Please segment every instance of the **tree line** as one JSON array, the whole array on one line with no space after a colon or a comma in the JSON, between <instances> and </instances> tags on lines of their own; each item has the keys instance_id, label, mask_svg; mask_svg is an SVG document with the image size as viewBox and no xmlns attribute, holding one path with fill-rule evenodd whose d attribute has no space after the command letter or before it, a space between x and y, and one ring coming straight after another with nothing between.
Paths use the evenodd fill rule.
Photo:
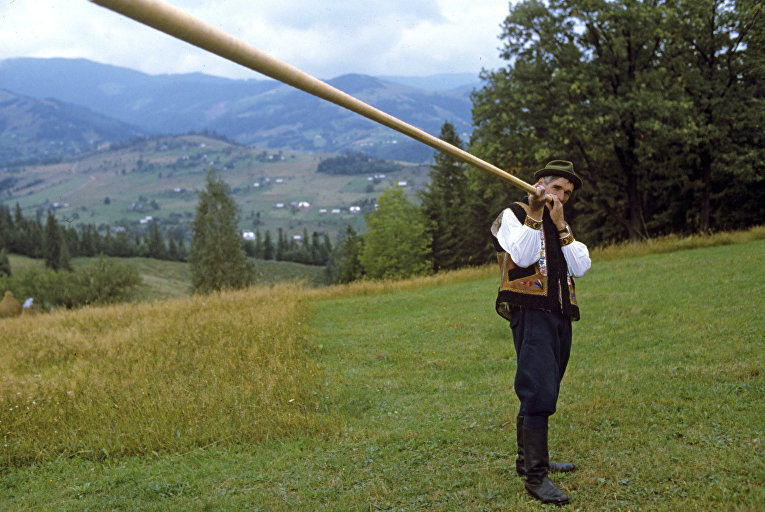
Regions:
<instances>
[{"instance_id":1,"label":"tree line","mask_svg":"<svg viewBox=\"0 0 765 512\"><path fill-rule=\"evenodd\" d=\"M169 261L188 261L189 252L183 237L164 236L157 221L149 222L146 234L135 233L126 228L120 227L114 230L108 226L101 232L93 225L70 226L68 222L59 223L53 211L49 210L45 216L25 217L18 203L13 209L0 203L0 250L5 251L6 255L11 253L45 260L46 267L56 270L71 270L71 257L94 257L100 254L110 257L145 257ZM310 236L305 229L300 240L287 236L280 227L275 237L268 231L256 231L254 240L243 240L243 248L247 255L257 259L287 261L311 265L326 265L332 248L330 240L326 234L313 232Z\"/></svg>"},{"instance_id":2,"label":"tree line","mask_svg":"<svg viewBox=\"0 0 765 512\"><path fill-rule=\"evenodd\" d=\"M145 234L133 233L125 228L111 229L108 225L102 234L94 225L71 226L69 222L59 223L53 211L48 209L43 222L43 215L39 214L33 217L25 217L18 203L13 209L0 203L0 249L16 254L45 260L46 267L56 270L63 269L71 269L71 257L93 257L100 254L113 257L148 257L158 259L176 261L186 261L188 253L183 238L164 237L156 221L150 223Z\"/></svg>"},{"instance_id":3,"label":"tree line","mask_svg":"<svg viewBox=\"0 0 765 512\"><path fill-rule=\"evenodd\" d=\"M765 6L758 0L639 1L635 0L526 0L513 4L502 26L504 68L482 72L482 86L473 93L474 128L467 150L531 183L534 172L550 160L572 160L584 183L567 206L567 216L578 238L593 246L671 234L687 234L745 228L765 223L765 129ZM335 281L433 272L489 262L495 257L488 228L500 211L526 194L491 176L440 153L435 155L430 184L414 203L400 193L383 193L377 209L367 217L367 231L360 235L349 228L336 246L327 269ZM464 147L451 124L444 123L440 137L458 147ZM400 258L408 250L409 262Z\"/></svg>"},{"instance_id":4,"label":"tree line","mask_svg":"<svg viewBox=\"0 0 765 512\"><path fill-rule=\"evenodd\" d=\"M348 151L342 155L328 158L321 161L318 166L317 172L333 175L383 174L397 171L401 169L401 165L393 162L384 160L359 152Z\"/></svg>"}]
</instances>

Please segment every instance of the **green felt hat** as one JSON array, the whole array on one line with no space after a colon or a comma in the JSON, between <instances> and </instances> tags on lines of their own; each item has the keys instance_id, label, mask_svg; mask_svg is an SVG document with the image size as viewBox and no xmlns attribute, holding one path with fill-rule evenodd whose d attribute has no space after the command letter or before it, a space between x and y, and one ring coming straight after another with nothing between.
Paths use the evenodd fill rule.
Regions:
<instances>
[{"instance_id":1,"label":"green felt hat","mask_svg":"<svg viewBox=\"0 0 765 512\"><path fill-rule=\"evenodd\" d=\"M582 186L582 179L574 172L573 163L569 161L559 160L554 160L548 163L547 163L545 167L535 172L534 176L537 180L542 177L550 176L563 177L568 179L574 186L574 191Z\"/></svg>"}]
</instances>

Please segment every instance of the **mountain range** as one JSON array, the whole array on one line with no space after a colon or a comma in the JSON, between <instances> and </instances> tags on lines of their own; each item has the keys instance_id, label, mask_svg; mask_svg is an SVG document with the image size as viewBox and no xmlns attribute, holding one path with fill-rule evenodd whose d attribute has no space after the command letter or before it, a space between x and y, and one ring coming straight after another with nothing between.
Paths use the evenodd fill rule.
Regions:
<instances>
[{"instance_id":1,"label":"mountain range","mask_svg":"<svg viewBox=\"0 0 765 512\"><path fill-rule=\"evenodd\" d=\"M417 162L429 161L433 155L432 149L345 109L270 79L235 80L196 73L180 75L150 75L132 70L81 59L53 59L15 58L0 62L0 165L22 160L54 158L73 153L87 151L106 142L124 141L140 135L177 134L196 132L215 132L237 143L269 149L330 153L361 151L379 158ZM466 141L471 129L471 91L481 85L478 77L462 74L427 77L375 77L357 74L349 74L326 80L329 84L410 124L437 136L444 122L451 122Z\"/></svg>"}]
</instances>

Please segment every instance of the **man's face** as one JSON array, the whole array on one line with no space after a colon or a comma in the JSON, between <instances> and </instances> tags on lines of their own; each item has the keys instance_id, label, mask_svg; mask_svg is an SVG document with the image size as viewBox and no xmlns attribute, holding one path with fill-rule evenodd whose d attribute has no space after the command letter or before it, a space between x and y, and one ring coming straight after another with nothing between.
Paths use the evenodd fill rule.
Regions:
<instances>
[{"instance_id":1,"label":"man's face","mask_svg":"<svg viewBox=\"0 0 765 512\"><path fill-rule=\"evenodd\" d=\"M562 177L554 177L546 186L546 192L549 194L554 196L559 199L562 204L564 204L569 200L574 189L573 183L566 178ZM540 178L537 184L544 184L544 178Z\"/></svg>"}]
</instances>

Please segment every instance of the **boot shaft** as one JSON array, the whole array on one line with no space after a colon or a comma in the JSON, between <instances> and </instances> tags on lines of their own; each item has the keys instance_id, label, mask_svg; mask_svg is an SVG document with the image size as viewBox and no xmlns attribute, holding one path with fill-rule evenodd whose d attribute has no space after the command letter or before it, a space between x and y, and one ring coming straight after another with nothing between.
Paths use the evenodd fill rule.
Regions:
<instances>
[{"instance_id":1,"label":"boot shaft","mask_svg":"<svg viewBox=\"0 0 765 512\"><path fill-rule=\"evenodd\" d=\"M527 482L534 483L539 483L546 477L549 464L548 441L548 429L534 429L522 427L524 465Z\"/></svg>"}]
</instances>

